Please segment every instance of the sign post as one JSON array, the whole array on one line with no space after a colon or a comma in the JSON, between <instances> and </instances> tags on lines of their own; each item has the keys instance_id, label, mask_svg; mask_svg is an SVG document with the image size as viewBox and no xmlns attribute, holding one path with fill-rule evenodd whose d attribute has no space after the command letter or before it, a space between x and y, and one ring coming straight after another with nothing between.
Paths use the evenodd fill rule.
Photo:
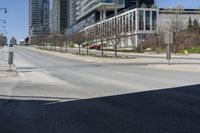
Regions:
<instances>
[{"instance_id":1,"label":"sign post","mask_svg":"<svg viewBox=\"0 0 200 133\"><path fill-rule=\"evenodd\" d=\"M14 55L13 51L9 51L8 63L9 65L9 71L11 71L11 66L13 63L13 59Z\"/></svg>"},{"instance_id":2,"label":"sign post","mask_svg":"<svg viewBox=\"0 0 200 133\"><path fill-rule=\"evenodd\" d=\"M171 55L171 46L173 43L173 33L171 32L166 32L164 38L164 42L167 46L166 47L166 58L168 62L168 65L170 65Z\"/></svg>"}]
</instances>

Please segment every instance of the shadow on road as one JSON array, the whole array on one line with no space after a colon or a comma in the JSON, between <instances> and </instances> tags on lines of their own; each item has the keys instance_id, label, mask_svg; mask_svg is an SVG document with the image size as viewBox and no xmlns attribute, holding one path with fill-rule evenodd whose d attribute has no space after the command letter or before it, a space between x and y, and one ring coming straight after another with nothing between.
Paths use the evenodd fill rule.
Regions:
<instances>
[{"instance_id":1,"label":"shadow on road","mask_svg":"<svg viewBox=\"0 0 200 133\"><path fill-rule=\"evenodd\" d=\"M154 91L145 92L122 95L98 98L85 100L81 100L59 103L49 103L49 101L25 100L12 100L0 99L0 133L195 133L200 132L200 85L193 85L195 86L190 86Z\"/></svg>"}]
</instances>

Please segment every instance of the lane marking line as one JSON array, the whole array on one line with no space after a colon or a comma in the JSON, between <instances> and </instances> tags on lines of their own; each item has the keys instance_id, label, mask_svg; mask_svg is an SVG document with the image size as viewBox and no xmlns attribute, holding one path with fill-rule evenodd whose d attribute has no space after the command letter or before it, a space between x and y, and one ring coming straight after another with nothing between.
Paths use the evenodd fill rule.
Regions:
<instances>
[{"instance_id":1,"label":"lane marking line","mask_svg":"<svg viewBox=\"0 0 200 133\"><path fill-rule=\"evenodd\" d=\"M50 73L47 71L42 71L45 73L49 75Z\"/></svg>"},{"instance_id":2,"label":"lane marking line","mask_svg":"<svg viewBox=\"0 0 200 133\"><path fill-rule=\"evenodd\" d=\"M115 72L115 73L123 75L132 76L138 77L140 75L128 73L120 72Z\"/></svg>"},{"instance_id":3,"label":"lane marking line","mask_svg":"<svg viewBox=\"0 0 200 133\"><path fill-rule=\"evenodd\" d=\"M26 80L26 78L22 72L20 72L18 73L20 77L22 80Z\"/></svg>"},{"instance_id":4,"label":"lane marking line","mask_svg":"<svg viewBox=\"0 0 200 133\"><path fill-rule=\"evenodd\" d=\"M94 60L86 59L86 61L91 62Z\"/></svg>"}]
</instances>

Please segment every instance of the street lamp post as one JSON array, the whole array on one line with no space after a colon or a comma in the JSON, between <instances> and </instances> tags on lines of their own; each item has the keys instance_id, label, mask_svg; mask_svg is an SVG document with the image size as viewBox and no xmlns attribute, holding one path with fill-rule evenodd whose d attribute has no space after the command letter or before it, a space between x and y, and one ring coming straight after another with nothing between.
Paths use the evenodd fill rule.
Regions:
<instances>
[{"instance_id":1,"label":"street lamp post","mask_svg":"<svg viewBox=\"0 0 200 133\"><path fill-rule=\"evenodd\" d=\"M5 15L7 12L7 8L0 8L0 10L4 10ZM3 27L4 32L6 33L5 27L6 26L2 25L0 27ZM0 20L1 23L1 21L5 24L6 24L6 20Z\"/></svg>"},{"instance_id":2,"label":"street lamp post","mask_svg":"<svg viewBox=\"0 0 200 133\"><path fill-rule=\"evenodd\" d=\"M7 13L7 8L0 8L0 10L4 10L4 13Z\"/></svg>"},{"instance_id":3,"label":"street lamp post","mask_svg":"<svg viewBox=\"0 0 200 133\"><path fill-rule=\"evenodd\" d=\"M1 28L2 26L4 30L5 28L5 26L4 25L0 25Z\"/></svg>"},{"instance_id":4,"label":"street lamp post","mask_svg":"<svg viewBox=\"0 0 200 133\"><path fill-rule=\"evenodd\" d=\"M0 20L0 22L4 22L2 23L6 24L6 20Z\"/></svg>"}]
</instances>

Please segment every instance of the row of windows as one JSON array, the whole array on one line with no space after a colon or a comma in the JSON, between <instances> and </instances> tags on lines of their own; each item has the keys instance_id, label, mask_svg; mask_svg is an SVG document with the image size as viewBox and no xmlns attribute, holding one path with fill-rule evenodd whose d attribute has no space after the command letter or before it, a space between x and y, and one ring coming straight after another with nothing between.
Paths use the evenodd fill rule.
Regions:
<instances>
[{"instance_id":1,"label":"row of windows","mask_svg":"<svg viewBox=\"0 0 200 133\"><path fill-rule=\"evenodd\" d=\"M157 11L153 10L139 10L138 14L136 10L135 11L129 12L129 13L118 16L104 21L89 27L90 28L85 28L86 30L95 32L98 34L113 35L117 34L121 34L132 33L137 30L144 31L142 30L148 31L153 30L157 30ZM137 23L136 21L138 17L138 26Z\"/></svg>"},{"instance_id":2,"label":"row of windows","mask_svg":"<svg viewBox=\"0 0 200 133\"><path fill-rule=\"evenodd\" d=\"M140 10L139 13L139 30L155 30L157 29L157 12L155 11L148 11ZM145 17L145 21L144 19ZM151 28L152 25L152 29Z\"/></svg>"}]
</instances>

